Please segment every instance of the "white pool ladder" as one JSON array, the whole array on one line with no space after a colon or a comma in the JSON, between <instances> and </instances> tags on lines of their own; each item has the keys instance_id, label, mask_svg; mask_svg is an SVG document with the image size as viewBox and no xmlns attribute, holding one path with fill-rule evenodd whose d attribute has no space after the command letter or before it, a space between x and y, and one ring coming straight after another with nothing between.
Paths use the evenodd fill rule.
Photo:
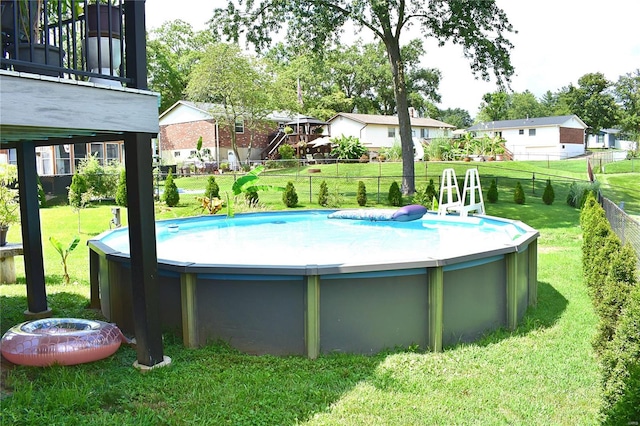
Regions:
<instances>
[{"instance_id":1,"label":"white pool ladder","mask_svg":"<svg viewBox=\"0 0 640 426\"><path fill-rule=\"evenodd\" d=\"M450 211L457 211L463 217L467 216L469 212L474 211L480 214L485 214L485 211L481 186L479 176L477 169L473 168L467 170L465 176L463 193L461 198L454 169L449 168L443 170L440 192L438 214L442 215L446 214ZM446 202L443 203L443 196L446 192ZM465 204L467 199L469 199L469 204Z\"/></svg>"}]
</instances>

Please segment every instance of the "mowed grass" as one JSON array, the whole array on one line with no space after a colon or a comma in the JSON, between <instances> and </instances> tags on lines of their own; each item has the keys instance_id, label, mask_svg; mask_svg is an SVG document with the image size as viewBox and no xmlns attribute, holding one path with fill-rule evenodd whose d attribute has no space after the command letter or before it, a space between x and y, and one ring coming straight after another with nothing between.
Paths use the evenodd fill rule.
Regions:
<instances>
[{"instance_id":1,"label":"mowed grass","mask_svg":"<svg viewBox=\"0 0 640 426\"><path fill-rule=\"evenodd\" d=\"M164 353L173 359L172 366L142 374L132 368L136 352L124 344L114 356L94 363L68 367L33 368L2 365L1 424L112 425L131 424L146 425L221 424L244 425L357 425L498 424L579 425L597 424L600 395L599 365L590 346L597 321L582 281L581 260L581 231L578 225L578 210L565 205L562 188L556 187L556 202L550 207L540 202L541 192L527 190L527 205L515 205L506 188L501 190L498 204L487 204L487 214L518 219L539 230L538 305L530 309L515 331L497 330L474 343L448 347L441 353L425 352L425 348L396 348L374 356L332 354L311 361L303 357L248 356L218 342L199 349L185 349L177 338L165 334ZM81 211L81 246L69 256L71 279L78 284L62 285L59 259L48 242L44 241L48 299L55 316L98 318L98 312L85 309L89 296L86 240L109 228L110 206L103 205ZM1 332L23 320L22 312L26 307L23 269L18 265L19 284L0 286ZM67 206L41 210L44 239L51 235L65 242L78 232L77 216ZM198 208L195 203L174 209L158 208L158 216L175 217ZM518 176L498 175L505 183Z\"/></svg>"}]
</instances>

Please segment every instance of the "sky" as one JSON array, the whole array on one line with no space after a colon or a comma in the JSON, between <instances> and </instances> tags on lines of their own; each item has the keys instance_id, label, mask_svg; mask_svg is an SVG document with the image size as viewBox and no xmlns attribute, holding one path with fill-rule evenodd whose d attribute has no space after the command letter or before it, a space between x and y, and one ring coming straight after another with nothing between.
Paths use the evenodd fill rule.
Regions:
<instances>
[{"instance_id":1,"label":"sky","mask_svg":"<svg viewBox=\"0 0 640 426\"><path fill-rule=\"evenodd\" d=\"M602 72L608 80L615 82L621 76L640 68L640 29L637 24L640 13L640 0L539 0L533 1L511 0L496 0L497 5L503 9L517 33L508 37L515 47L511 52L511 61L515 68L515 74L512 78L511 89L516 92L528 90L539 98L547 91L555 92L570 84L577 85L580 77L588 73ZM449 44L439 48L434 42L427 41L422 66L439 69L442 74L439 92L443 101L437 105L440 109L453 108L464 108L473 117L477 114L483 94L497 90L496 81L486 82L474 78L467 59L463 57L462 47ZM166 21L180 19L190 23L196 31L204 29L215 7L221 7L227 4L226 0L180 0L180 8L175 8L176 0L146 0L146 29L156 28ZM401 42L408 42L411 38L407 35ZM353 34L346 32L345 39ZM360 36L366 37L365 30Z\"/></svg>"}]
</instances>

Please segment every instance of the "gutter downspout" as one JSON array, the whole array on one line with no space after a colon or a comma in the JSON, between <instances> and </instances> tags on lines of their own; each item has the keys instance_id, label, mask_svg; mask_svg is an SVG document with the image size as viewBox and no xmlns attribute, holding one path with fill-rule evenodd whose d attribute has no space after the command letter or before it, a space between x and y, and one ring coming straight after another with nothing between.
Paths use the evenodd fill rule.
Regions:
<instances>
[{"instance_id":1,"label":"gutter downspout","mask_svg":"<svg viewBox=\"0 0 640 426\"><path fill-rule=\"evenodd\" d=\"M215 128L214 126L215 132L215 149L216 153L215 154L216 162L219 166L220 163L219 158L219 142L220 144L219 137L219 128L217 120L215 120Z\"/></svg>"}]
</instances>

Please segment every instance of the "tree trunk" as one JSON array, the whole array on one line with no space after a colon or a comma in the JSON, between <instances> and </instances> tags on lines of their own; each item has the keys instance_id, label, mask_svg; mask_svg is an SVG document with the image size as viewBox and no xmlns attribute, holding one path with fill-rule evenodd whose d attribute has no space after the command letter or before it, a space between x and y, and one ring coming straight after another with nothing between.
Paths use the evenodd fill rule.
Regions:
<instances>
[{"instance_id":1,"label":"tree trunk","mask_svg":"<svg viewBox=\"0 0 640 426\"><path fill-rule=\"evenodd\" d=\"M393 78L398 120L402 152L403 171L402 184L402 192L406 195L411 195L415 193L415 181L414 150L410 118L408 110L408 103L404 71L404 66L401 59L399 41L391 36L389 33L384 41L386 45Z\"/></svg>"}]
</instances>

